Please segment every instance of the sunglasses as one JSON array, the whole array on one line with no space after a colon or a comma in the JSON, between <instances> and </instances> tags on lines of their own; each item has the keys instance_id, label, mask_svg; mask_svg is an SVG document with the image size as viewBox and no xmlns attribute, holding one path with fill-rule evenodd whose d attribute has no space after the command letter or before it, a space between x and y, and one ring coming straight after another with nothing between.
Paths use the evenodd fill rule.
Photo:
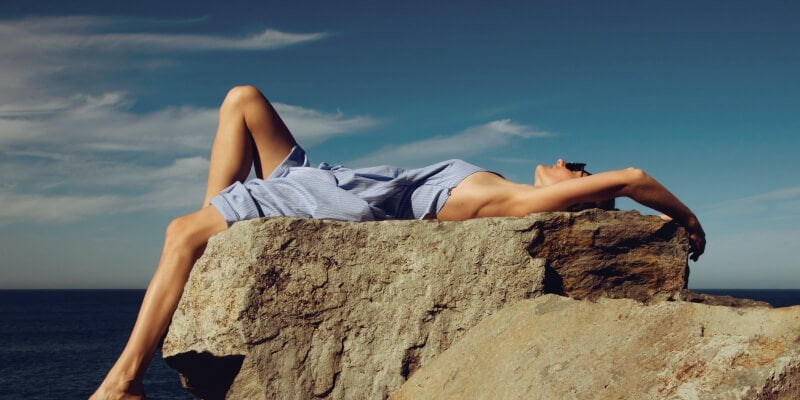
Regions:
<instances>
[{"instance_id":1,"label":"sunglasses","mask_svg":"<svg viewBox=\"0 0 800 400\"><path fill-rule=\"evenodd\" d=\"M585 172L585 169L586 163L579 163L569 162L571 163L566 163L565 166L568 170L573 171L581 171Z\"/></svg>"},{"instance_id":2,"label":"sunglasses","mask_svg":"<svg viewBox=\"0 0 800 400\"><path fill-rule=\"evenodd\" d=\"M579 171L585 173L586 173L587 176L592 174L585 170L586 163L579 163L571 162L569 163L565 163L565 166L568 170L577 172Z\"/></svg>"}]
</instances>

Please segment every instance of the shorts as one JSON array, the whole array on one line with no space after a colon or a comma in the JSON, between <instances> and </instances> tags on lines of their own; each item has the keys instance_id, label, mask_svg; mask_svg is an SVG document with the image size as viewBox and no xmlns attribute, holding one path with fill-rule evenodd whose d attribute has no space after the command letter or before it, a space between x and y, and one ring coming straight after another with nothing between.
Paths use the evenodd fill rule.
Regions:
<instances>
[{"instance_id":1,"label":"shorts","mask_svg":"<svg viewBox=\"0 0 800 400\"><path fill-rule=\"evenodd\" d=\"M421 168L407 169L387 165L354 169L322 163L316 168L310 167L305 151L297 144L267 179L251 179L245 183L236 182L227 187L209 201L222 215L229 226L238 221L271 216L287 216L354 221L371 221L391 219L423 219L430 215L436 217L449 197L451 190L470 174L487 170L459 159L447 160Z\"/></svg>"}]
</instances>

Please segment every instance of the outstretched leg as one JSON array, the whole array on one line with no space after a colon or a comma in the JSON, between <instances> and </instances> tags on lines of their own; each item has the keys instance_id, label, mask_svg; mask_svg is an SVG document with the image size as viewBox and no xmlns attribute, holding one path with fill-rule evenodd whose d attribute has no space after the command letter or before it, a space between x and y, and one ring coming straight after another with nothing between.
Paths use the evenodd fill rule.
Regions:
<instances>
[{"instance_id":1,"label":"outstretched leg","mask_svg":"<svg viewBox=\"0 0 800 400\"><path fill-rule=\"evenodd\" d=\"M166 329L176 308L184 287L195 261L202 255L208 239L214 234L227 228L226 222L214 207L206 207L190 214L177 218L170 223L166 229L164 245L159 264L148 287L130 337L122 353L100 386L92 396L90 400L129 399L140 399L144 396L142 384L143 376Z\"/></svg>"},{"instance_id":2,"label":"outstretched leg","mask_svg":"<svg viewBox=\"0 0 800 400\"><path fill-rule=\"evenodd\" d=\"M256 175L260 178L267 177L288 154L296 142L290 131L265 96L255 86L236 86L229 91L219 110L219 124L212 147L209 169L208 182L203 207L207 206L209 200L235 181L243 182L248 175L253 164L255 164Z\"/></svg>"}]
</instances>

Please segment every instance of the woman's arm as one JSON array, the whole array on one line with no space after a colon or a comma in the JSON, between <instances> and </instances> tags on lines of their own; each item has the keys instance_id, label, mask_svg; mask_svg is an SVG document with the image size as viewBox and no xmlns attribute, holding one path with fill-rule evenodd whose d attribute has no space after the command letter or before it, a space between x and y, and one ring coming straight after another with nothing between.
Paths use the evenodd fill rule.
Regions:
<instances>
[{"instance_id":1,"label":"woman's arm","mask_svg":"<svg viewBox=\"0 0 800 400\"><path fill-rule=\"evenodd\" d=\"M541 209L528 212L542 211L565 210L570 206L577 203L601 201L623 196L628 197L641 204L666 214L685 227L689 233L691 248L691 257L695 262L704 251L705 245L705 234L694 213L665 187L640 169L634 168L629 168L621 170L614 170L574 179L567 180L547 186L537 188L535 196L536 200L529 203Z\"/></svg>"},{"instance_id":2,"label":"woman's arm","mask_svg":"<svg viewBox=\"0 0 800 400\"><path fill-rule=\"evenodd\" d=\"M685 227L689 234L691 246L691 257L695 262L704 251L706 242L704 231L695 214L663 185L640 169L633 169L631 182L623 189L622 194L646 206L662 212Z\"/></svg>"}]
</instances>

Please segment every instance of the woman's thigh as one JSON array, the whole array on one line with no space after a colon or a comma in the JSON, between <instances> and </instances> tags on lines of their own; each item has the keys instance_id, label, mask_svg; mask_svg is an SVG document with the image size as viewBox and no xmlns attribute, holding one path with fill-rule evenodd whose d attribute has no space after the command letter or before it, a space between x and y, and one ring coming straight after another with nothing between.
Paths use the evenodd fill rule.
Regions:
<instances>
[{"instance_id":1,"label":"woman's thigh","mask_svg":"<svg viewBox=\"0 0 800 400\"><path fill-rule=\"evenodd\" d=\"M508 216L514 195L523 185L512 182L492 172L476 172L463 180L452 190L449 197L437 216L438 221L457 221L475 218L487 217Z\"/></svg>"}]
</instances>

